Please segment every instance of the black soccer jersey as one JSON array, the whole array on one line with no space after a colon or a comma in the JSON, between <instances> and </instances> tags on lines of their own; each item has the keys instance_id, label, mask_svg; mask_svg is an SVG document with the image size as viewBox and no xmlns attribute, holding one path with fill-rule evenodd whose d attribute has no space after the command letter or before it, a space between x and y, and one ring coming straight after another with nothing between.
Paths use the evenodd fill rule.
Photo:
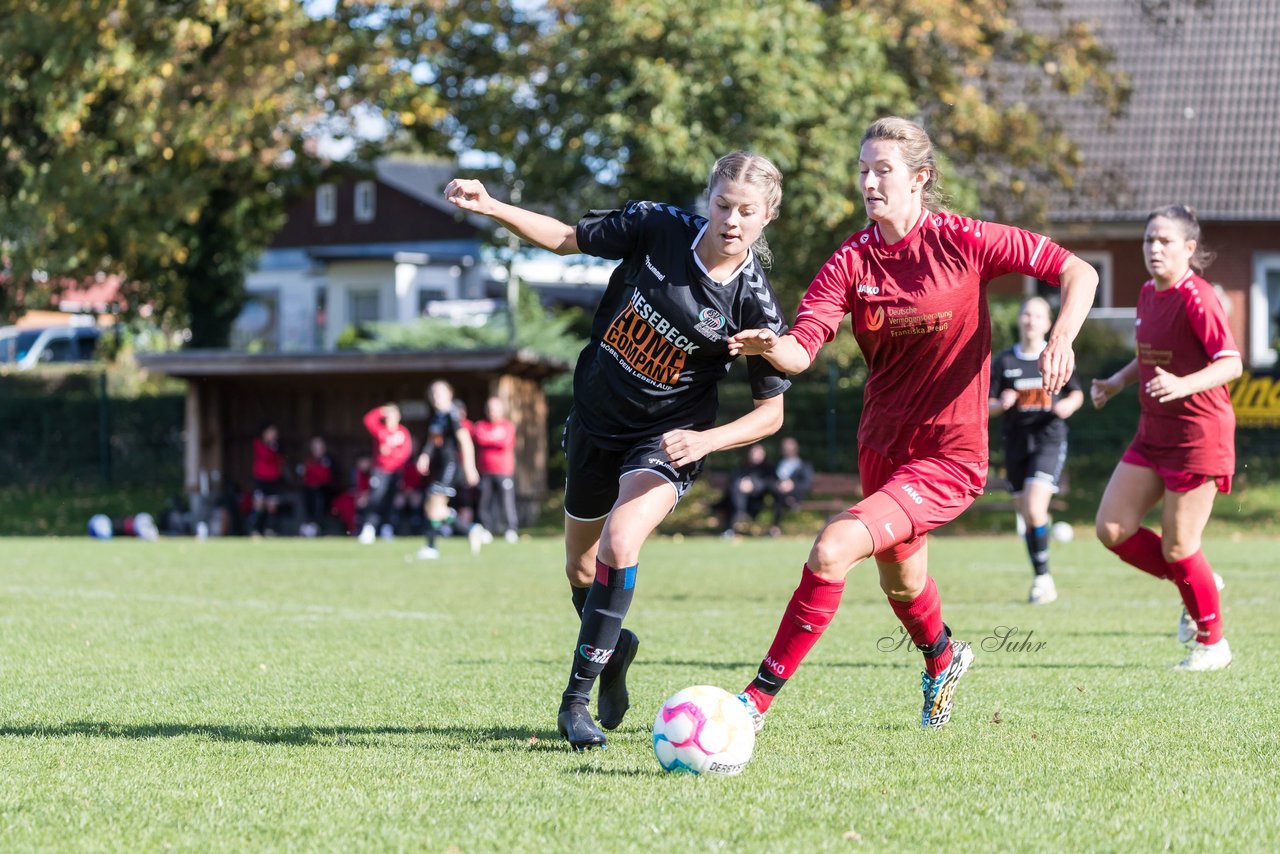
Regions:
<instances>
[{"instance_id":1,"label":"black soccer jersey","mask_svg":"<svg viewBox=\"0 0 1280 854\"><path fill-rule=\"evenodd\" d=\"M729 370L728 338L741 330L766 327L781 335L786 329L777 299L754 252L726 283L712 281L693 250L708 220L667 204L631 201L622 210L592 211L576 225L577 246L585 253L622 262L613 273L593 321L590 341L579 357L574 375L574 413L584 427L600 443L618 447L674 429L706 429L714 424L718 406L717 383ZM746 358L753 399L768 399L784 392L791 382L761 357Z\"/></svg>"},{"instance_id":2,"label":"black soccer jersey","mask_svg":"<svg viewBox=\"0 0 1280 854\"><path fill-rule=\"evenodd\" d=\"M455 403L445 412L432 409L428 420L426 440L422 450L429 455L435 468L443 460L456 460L459 455L457 433L462 427L462 417Z\"/></svg>"},{"instance_id":3,"label":"black soccer jersey","mask_svg":"<svg viewBox=\"0 0 1280 854\"><path fill-rule=\"evenodd\" d=\"M1013 389L1018 395L1016 404L1002 416L1005 444L1035 437L1040 441L1063 441L1067 435L1066 422L1054 415L1051 407L1072 391L1082 391L1075 373L1071 375L1060 392L1051 395L1043 388L1043 378L1038 364L1039 352L1027 355L1016 345L1003 351L992 359L992 372L989 397L998 399L1004 390Z\"/></svg>"}]
</instances>

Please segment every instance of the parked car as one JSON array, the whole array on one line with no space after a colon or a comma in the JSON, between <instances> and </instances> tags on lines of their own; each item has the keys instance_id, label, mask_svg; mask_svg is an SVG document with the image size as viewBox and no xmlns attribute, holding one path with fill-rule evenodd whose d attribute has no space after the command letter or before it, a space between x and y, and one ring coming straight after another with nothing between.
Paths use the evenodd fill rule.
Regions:
<instances>
[{"instance_id":1,"label":"parked car","mask_svg":"<svg viewBox=\"0 0 1280 854\"><path fill-rule=\"evenodd\" d=\"M14 366L19 370L27 370L38 365L92 361L102 332L95 326L63 326L62 327L32 328L6 327L0 330L0 366Z\"/></svg>"}]
</instances>

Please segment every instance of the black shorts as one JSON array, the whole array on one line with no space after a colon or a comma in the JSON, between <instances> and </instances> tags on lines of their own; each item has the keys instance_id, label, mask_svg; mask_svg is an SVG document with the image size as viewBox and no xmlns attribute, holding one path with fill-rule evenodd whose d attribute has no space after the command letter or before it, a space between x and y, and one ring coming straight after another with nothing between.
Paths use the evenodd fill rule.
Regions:
<instances>
[{"instance_id":1,"label":"black shorts","mask_svg":"<svg viewBox=\"0 0 1280 854\"><path fill-rule=\"evenodd\" d=\"M608 515L618 497L620 479L635 472L650 471L667 480L674 488L677 503L702 471L703 460L677 468L671 464L667 455L660 447L661 436L640 440L625 449L615 450L602 447L583 429L571 413L566 421L562 446L566 450L567 470L564 507L567 515L582 522L601 519Z\"/></svg>"},{"instance_id":2,"label":"black shorts","mask_svg":"<svg viewBox=\"0 0 1280 854\"><path fill-rule=\"evenodd\" d=\"M264 480L255 478L253 481L253 494L255 498L274 498L280 496L282 491L282 479Z\"/></svg>"},{"instance_id":3,"label":"black shorts","mask_svg":"<svg viewBox=\"0 0 1280 854\"><path fill-rule=\"evenodd\" d=\"M1012 493L1016 496L1022 492L1027 481L1037 481L1047 484L1055 494L1058 490L1067 452L1067 443L1064 439L1029 443L1021 442L1005 445L1006 470Z\"/></svg>"},{"instance_id":4,"label":"black shorts","mask_svg":"<svg viewBox=\"0 0 1280 854\"><path fill-rule=\"evenodd\" d=\"M458 458L453 454L433 454L430 459L429 473L432 478L427 490L428 494L441 495L451 498L456 497L459 489L463 486Z\"/></svg>"}]
</instances>

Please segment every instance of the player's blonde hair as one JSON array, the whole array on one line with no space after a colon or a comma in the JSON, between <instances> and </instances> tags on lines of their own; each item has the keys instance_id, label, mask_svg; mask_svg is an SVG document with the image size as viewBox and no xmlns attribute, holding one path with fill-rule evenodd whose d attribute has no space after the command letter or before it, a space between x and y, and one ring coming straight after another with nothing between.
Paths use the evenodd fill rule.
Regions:
<instances>
[{"instance_id":1,"label":"player's blonde hair","mask_svg":"<svg viewBox=\"0 0 1280 854\"><path fill-rule=\"evenodd\" d=\"M941 177L931 140L922 126L910 120L894 116L877 119L867 128L860 142L860 146L872 140L886 140L896 143L901 157L914 175L925 169L930 172L924 186L923 196L924 206L928 209L937 211L945 207L947 199L940 185Z\"/></svg>"},{"instance_id":2,"label":"player's blonde hair","mask_svg":"<svg viewBox=\"0 0 1280 854\"><path fill-rule=\"evenodd\" d=\"M1194 207L1178 204L1157 208L1147 216L1146 225L1156 218L1165 218L1178 223L1185 241L1195 241L1196 247L1189 261L1189 265L1200 276L1216 257L1216 253L1206 247L1201 237L1201 228Z\"/></svg>"},{"instance_id":3,"label":"player's blonde hair","mask_svg":"<svg viewBox=\"0 0 1280 854\"><path fill-rule=\"evenodd\" d=\"M712 168L707 181L707 191L709 196L720 182L740 183L758 190L765 197L769 222L778 216L782 199L782 173L768 157L744 151L736 151L719 158ZM763 267L770 267L774 258L763 233L752 246Z\"/></svg>"}]
</instances>

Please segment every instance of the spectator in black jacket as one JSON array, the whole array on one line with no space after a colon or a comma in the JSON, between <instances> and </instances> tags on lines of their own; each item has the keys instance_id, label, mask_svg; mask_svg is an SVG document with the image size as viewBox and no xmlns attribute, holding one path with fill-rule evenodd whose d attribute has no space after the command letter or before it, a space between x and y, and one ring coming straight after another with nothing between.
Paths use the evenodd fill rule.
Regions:
<instances>
[{"instance_id":1,"label":"spectator in black jacket","mask_svg":"<svg viewBox=\"0 0 1280 854\"><path fill-rule=\"evenodd\" d=\"M800 457L798 443L795 438L788 437L782 440L780 448L781 456L773 470L773 474L766 491L772 496L773 508L773 523L770 529L770 536L777 536L781 533L780 524L782 517L787 510L795 509L808 495L813 483L813 468L811 464Z\"/></svg>"},{"instance_id":2,"label":"spectator in black jacket","mask_svg":"<svg viewBox=\"0 0 1280 854\"><path fill-rule=\"evenodd\" d=\"M718 505L726 512L726 522L722 537L729 538L735 537L735 526L744 516L753 521L762 510L765 497L769 493L774 475L774 468L767 463L765 447L759 444L752 444L745 449L742 464L731 473L725 494Z\"/></svg>"}]
</instances>

